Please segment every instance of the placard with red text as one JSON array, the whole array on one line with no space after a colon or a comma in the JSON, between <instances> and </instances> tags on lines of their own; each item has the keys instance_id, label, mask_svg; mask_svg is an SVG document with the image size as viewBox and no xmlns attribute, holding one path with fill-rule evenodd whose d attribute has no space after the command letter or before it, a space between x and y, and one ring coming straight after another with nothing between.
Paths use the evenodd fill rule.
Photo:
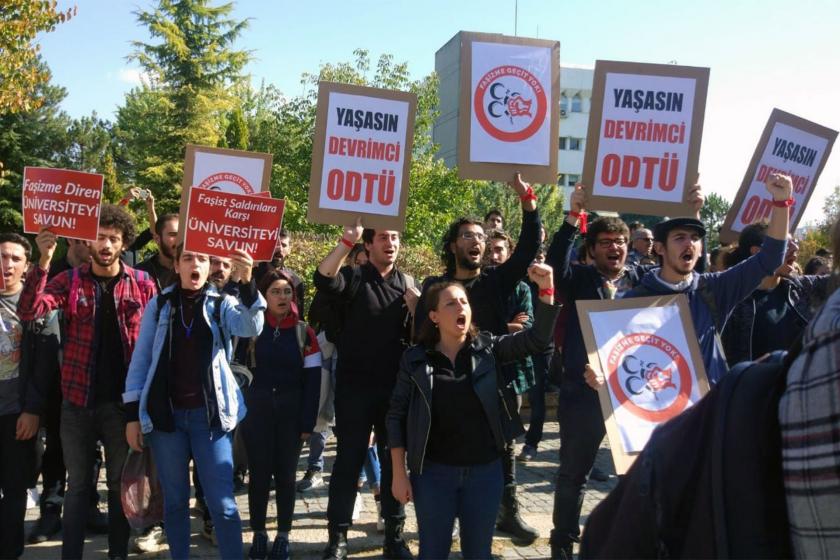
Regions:
<instances>
[{"instance_id":1,"label":"placard with red text","mask_svg":"<svg viewBox=\"0 0 840 560\"><path fill-rule=\"evenodd\" d=\"M256 261L269 261L272 257L282 222L285 200L197 188L190 191L186 213L186 227L182 226L185 235L184 242L185 250L220 257L230 257L234 250L244 250Z\"/></svg>"},{"instance_id":2,"label":"placard with red text","mask_svg":"<svg viewBox=\"0 0 840 560\"><path fill-rule=\"evenodd\" d=\"M417 97L411 93L340 84L320 82L307 217L311 222L345 225L354 221L360 215L365 227L398 230L404 230Z\"/></svg>"},{"instance_id":3,"label":"placard with red text","mask_svg":"<svg viewBox=\"0 0 840 560\"><path fill-rule=\"evenodd\" d=\"M24 167L22 194L22 210L25 233L36 234L46 227L58 236L68 238L95 241L97 236L104 179L103 175L63 169L36 167Z\"/></svg>"},{"instance_id":4,"label":"placard with red text","mask_svg":"<svg viewBox=\"0 0 840 560\"><path fill-rule=\"evenodd\" d=\"M588 205L590 209L658 215L680 216L693 214L693 210L687 201L690 188L696 181L709 72L707 68L605 61L597 61L594 74L592 103L582 179L589 196Z\"/></svg>"},{"instance_id":5,"label":"placard with red text","mask_svg":"<svg viewBox=\"0 0 840 560\"><path fill-rule=\"evenodd\" d=\"M778 109L774 109L765 127L739 190L721 229L720 238L721 242L734 242L745 227L758 221L768 221L773 207L771 198L766 190L765 181L769 174L778 173L788 175L792 178L794 204L790 210L790 232L794 232L801 218L831 151L838 132Z\"/></svg>"}]
</instances>

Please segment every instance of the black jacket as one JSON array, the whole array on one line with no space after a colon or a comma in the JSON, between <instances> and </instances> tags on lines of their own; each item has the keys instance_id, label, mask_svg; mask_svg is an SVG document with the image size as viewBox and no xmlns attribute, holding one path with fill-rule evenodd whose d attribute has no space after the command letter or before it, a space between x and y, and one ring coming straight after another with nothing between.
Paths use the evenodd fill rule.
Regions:
<instances>
[{"instance_id":1,"label":"black jacket","mask_svg":"<svg viewBox=\"0 0 840 560\"><path fill-rule=\"evenodd\" d=\"M554 324L560 307L537 302L534 327L512 334L496 336L483 331L471 341L472 361L472 384L485 412L499 450L504 450L505 442L511 439L510 426L518 417L516 410L508 410L502 399L502 389L511 379L501 379L497 366L541 352L551 343ZM421 473L431 424L432 372L425 347L416 344L403 354L386 421L386 428L390 448L406 448L409 468L414 473Z\"/></svg>"}]
</instances>

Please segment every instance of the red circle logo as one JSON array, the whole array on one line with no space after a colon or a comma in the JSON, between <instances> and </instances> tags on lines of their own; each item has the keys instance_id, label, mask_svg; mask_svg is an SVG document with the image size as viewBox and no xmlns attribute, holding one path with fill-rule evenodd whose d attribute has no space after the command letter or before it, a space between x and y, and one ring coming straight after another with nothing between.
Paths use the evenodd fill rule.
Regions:
<instances>
[{"instance_id":1,"label":"red circle logo","mask_svg":"<svg viewBox=\"0 0 840 560\"><path fill-rule=\"evenodd\" d=\"M541 127L545 121L548 105L544 88L535 76L521 67L507 65L494 68L485 74L479 81L474 93L473 102L475 114L480 125L489 135L498 140L506 142L520 142L533 136Z\"/></svg>"},{"instance_id":2,"label":"red circle logo","mask_svg":"<svg viewBox=\"0 0 840 560\"><path fill-rule=\"evenodd\" d=\"M211 175L204 179L197 187L220 191L227 191L231 183L247 194L253 194L254 190L248 181L239 175L228 172L223 172Z\"/></svg>"},{"instance_id":3,"label":"red circle logo","mask_svg":"<svg viewBox=\"0 0 840 560\"><path fill-rule=\"evenodd\" d=\"M610 351L607 359L608 381L611 391L622 406L635 416L651 422L664 422L680 413L687 408L692 389L692 376L686 360L675 345L656 335L648 333L635 333L623 337L616 342Z\"/></svg>"}]
</instances>

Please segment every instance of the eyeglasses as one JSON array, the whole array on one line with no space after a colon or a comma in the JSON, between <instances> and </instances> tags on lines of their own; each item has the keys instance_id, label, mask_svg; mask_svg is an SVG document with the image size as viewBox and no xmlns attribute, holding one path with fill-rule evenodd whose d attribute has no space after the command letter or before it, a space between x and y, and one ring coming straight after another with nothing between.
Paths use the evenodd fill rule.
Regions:
<instances>
[{"instance_id":1,"label":"eyeglasses","mask_svg":"<svg viewBox=\"0 0 840 560\"><path fill-rule=\"evenodd\" d=\"M488 238L485 234L481 232L465 231L460 234L459 237L467 241L471 241L475 240L479 242L483 242Z\"/></svg>"},{"instance_id":2,"label":"eyeglasses","mask_svg":"<svg viewBox=\"0 0 840 560\"><path fill-rule=\"evenodd\" d=\"M595 242L601 248L605 248L605 249L610 247L614 244L619 247L626 245L626 240L623 238L617 238L613 239L600 239Z\"/></svg>"}]
</instances>

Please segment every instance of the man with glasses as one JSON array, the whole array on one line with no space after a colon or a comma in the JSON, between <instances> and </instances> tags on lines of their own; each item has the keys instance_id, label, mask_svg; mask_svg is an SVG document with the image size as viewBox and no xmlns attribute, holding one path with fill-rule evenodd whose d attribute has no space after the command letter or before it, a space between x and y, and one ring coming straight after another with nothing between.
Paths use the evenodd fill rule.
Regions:
<instances>
[{"instance_id":1,"label":"man with glasses","mask_svg":"<svg viewBox=\"0 0 840 560\"><path fill-rule=\"evenodd\" d=\"M632 247L627 256L627 263L633 265L654 265L658 264L655 256L653 253L653 245L654 241L653 234L649 229L642 227L633 231L631 235L632 243Z\"/></svg>"},{"instance_id":2,"label":"man with glasses","mask_svg":"<svg viewBox=\"0 0 840 560\"><path fill-rule=\"evenodd\" d=\"M550 542L553 558L571 559L573 543L578 542L580 534L579 521L585 485L605 433L605 428L597 393L588 387L584 377L588 360L577 312L569 313L565 327L558 411L561 441L554 499L553 526ZM599 218L589 225L582 250L586 256L586 265L572 264L571 255L581 216L585 214L585 195L582 185L578 184L570 199L570 213L554 236L546 257L546 263L554 268L556 290L565 296L567 305L574 310L576 300L615 299L637 286L650 266L626 263L630 234L627 226L621 219L609 217ZM703 200L698 184L692 190L690 197L698 214Z\"/></svg>"},{"instance_id":3,"label":"man with glasses","mask_svg":"<svg viewBox=\"0 0 840 560\"><path fill-rule=\"evenodd\" d=\"M518 243L506 262L495 267L482 267L487 240L482 221L463 217L452 223L443 238L442 259L446 269L444 275L426 278L415 316L415 332L419 332L419 328L428 317L425 306L425 295L431 286L442 281L457 281L464 285L473 313L473 321L479 329L501 335L508 333L509 311L507 303L538 252L541 225L533 189L516 174L515 179L508 184L521 200L523 212L522 224ZM519 514L516 496L514 438L525 432L518 414L513 414L503 463L505 487L496 528L512 535L519 542L530 544L539 536L538 531L524 522ZM505 396L509 410L518 410L517 399L512 388L508 387Z\"/></svg>"}]
</instances>

